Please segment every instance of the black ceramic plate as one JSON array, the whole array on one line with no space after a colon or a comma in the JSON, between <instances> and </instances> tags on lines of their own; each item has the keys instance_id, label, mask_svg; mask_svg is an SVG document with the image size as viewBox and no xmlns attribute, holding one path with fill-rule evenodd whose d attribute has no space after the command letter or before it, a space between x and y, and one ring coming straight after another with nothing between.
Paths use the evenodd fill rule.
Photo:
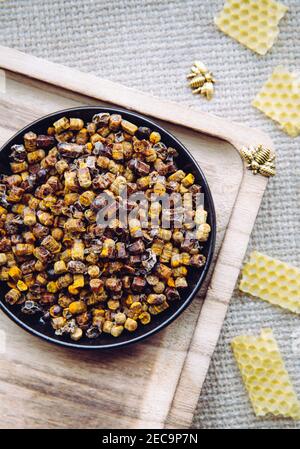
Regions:
<instances>
[{"instance_id":1,"label":"black ceramic plate","mask_svg":"<svg viewBox=\"0 0 300 449\"><path fill-rule=\"evenodd\" d=\"M188 287L181 292L181 300L172 304L169 309L158 315L154 316L148 325L139 325L137 330L132 333L124 331L118 339L104 333L95 340L84 337L79 342L73 342L68 336L64 337L56 336L50 324L44 325L40 324L38 316L27 316L22 313L19 306L9 306L3 298L8 288L4 282L0 282L0 307L9 317L25 330L47 341L71 348L92 349L116 348L137 342L161 330L177 318L192 301L203 282L210 266L215 243L216 229L216 221L213 201L208 184L200 167L186 148L168 131L147 118L135 113L123 110L93 106L85 106L58 111L33 122L18 132L0 149L0 173L10 173L8 156L12 145L22 143L24 134L30 130L38 134L45 133L48 127L61 116L82 118L85 122L89 122L94 114L100 112L120 113L126 119L139 126L146 126L160 133L163 141L167 146L173 147L180 153L176 160L178 167L194 174L196 183L200 184L204 193L205 201L204 207L208 212L208 222L211 227L211 233L209 239L204 246L204 253L207 258L206 265L201 269L190 269L188 277Z\"/></svg>"}]
</instances>

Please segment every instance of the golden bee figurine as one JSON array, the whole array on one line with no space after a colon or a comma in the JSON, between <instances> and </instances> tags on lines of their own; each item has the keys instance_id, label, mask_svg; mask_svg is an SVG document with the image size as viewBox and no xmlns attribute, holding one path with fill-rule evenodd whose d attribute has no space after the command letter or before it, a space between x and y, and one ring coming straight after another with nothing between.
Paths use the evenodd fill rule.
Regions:
<instances>
[{"instance_id":1,"label":"golden bee figurine","mask_svg":"<svg viewBox=\"0 0 300 449\"><path fill-rule=\"evenodd\" d=\"M252 149L242 149L241 154L247 165L247 168L253 172L254 175L259 173L264 176L268 177L276 175L275 160L275 156L270 149L265 148L260 144L256 149L250 150Z\"/></svg>"},{"instance_id":2,"label":"golden bee figurine","mask_svg":"<svg viewBox=\"0 0 300 449\"><path fill-rule=\"evenodd\" d=\"M189 81L190 79L189 84L192 89L193 94L199 94L206 97L209 101L213 97L214 91L214 84L216 81L211 72L207 68L201 61L195 61L191 69L191 73L186 76Z\"/></svg>"}]
</instances>

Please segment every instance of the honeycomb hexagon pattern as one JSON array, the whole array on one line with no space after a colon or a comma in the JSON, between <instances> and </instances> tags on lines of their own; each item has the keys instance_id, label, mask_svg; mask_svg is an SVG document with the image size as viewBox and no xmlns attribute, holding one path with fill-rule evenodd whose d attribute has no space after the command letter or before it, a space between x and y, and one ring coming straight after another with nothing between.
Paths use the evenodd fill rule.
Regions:
<instances>
[{"instance_id":1,"label":"honeycomb hexagon pattern","mask_svg":"<svg viewBox=\"0 0 300 449\"><path fill-rule=\"evenodd\" d=\"M288 8L284 5L274 0L226 0L223 10L219 13L215 19L215 23L218 28L226 34L239 42L245 46L261 55L266 54L268 50L272 47L279 33L279 22L286 12Z\"/></svg>"},{"instance_id":2,"label":"honeycomb hexagon pattern","mask_svg":"<svg viewBox=\"0 0 300 449\"><path fill-rule=\"evenodd\" d=\"M233 339L231 343L234 355L241 373L244 384L248 392L254 411L257 416L264 416L270 414L283 417L292 418L296 420L300 419L300 403L293 388L289 375L286 369L276 341L274 337L271 329L266 328L261 330L260 336L238 336Z\"/></svg>"},{"instance_id":3,"label":"honeycomb hexagon pattern","mask_svg":"<svg viewBox=\"0 0 300 449\"><path fill-rule=\"evenodd\" d=\"M300 81L296 74L281 66L275 69L273 73L264 85L251 104L257 108L270 118L277 122L284 131L294 138L300 134Z\"/></svg>"},{"instance_id":4,"label":"honeycomb hexagon pattern","mask_svg":"<svg viewBox=\"0 0 300 449\"><path fill-rule=\"evenodd\" d=\"M242 270L242 278L240 282L239 289L244 292L273 304L289 310L300 315L300 270L288 264L265 255L254 250L250 255L250 259L244 266Z\"/></svg>"}]
</instances>

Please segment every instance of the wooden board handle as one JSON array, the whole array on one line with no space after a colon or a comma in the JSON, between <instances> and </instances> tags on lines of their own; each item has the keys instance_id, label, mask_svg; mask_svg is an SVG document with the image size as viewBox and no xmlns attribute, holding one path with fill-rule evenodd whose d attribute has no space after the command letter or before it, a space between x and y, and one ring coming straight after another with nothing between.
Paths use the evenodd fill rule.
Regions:
<instances>
[{"instance_id":1,"label":"wooden board handle","mask_svg":"<svg viewBox=\"0 0 300 449\"><path fill-rule=\"evenodd\" d=\"M128 109L134 110L165 121L185 126L205 134L217 137L232 143L236 149L240 150L245 142L254 145L263 144L273 149L273 144L268 135L257 129L252 129L242 124L231 122L223 118L198 110L194 109L144 93L105 79L100 78L92 74L82 72L76 69L61 65L24 53L12 48L0 46L0 67L36 79L76 92L110 103L116 104Z\"/></svg>"}]
</instances>

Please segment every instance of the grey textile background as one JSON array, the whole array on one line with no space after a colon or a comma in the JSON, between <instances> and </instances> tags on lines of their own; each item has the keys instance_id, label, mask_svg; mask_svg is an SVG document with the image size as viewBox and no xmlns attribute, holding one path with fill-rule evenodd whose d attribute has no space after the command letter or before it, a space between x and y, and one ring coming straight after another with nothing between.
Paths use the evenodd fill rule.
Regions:
<instances>
[{"instance_id":1,"label":"grey textile background","mask_svg":"<svg viewBox=\"0 0 300 449\"><path fill-rule=\"evenodd\" d=\"M272 50L262 57L251 52L218 31L213 24L213 18L223 5L223 0L113 0L109 2L102 0L70 0L66 2L59 0L1 0L0 5L0 43L44 58L80 69L190 106L260 127L272 135L278 154L278 175L270 181L251 240L249 251L255 248L300 267L300 213L299 209L300 137L293 139L278 130L274 124L251 106L251 100L277 64L285 64L291 69L300 71L300 0L282 0L290 9L280 25L280 36ZM200 398L192 427L205 428L299 428L299 424L289 420L259 419L254 416L228 344L234 336L243 333L258 333L262 326L272 327L286 361L287 366L300 399L300 322L297 316L272 306L236 293L232 299L225 323ZM186 84L185 77L194 58L203 60L214 73L218 81L215 98L210 102L192 95Z\"/></svg>"}]
</instances>

